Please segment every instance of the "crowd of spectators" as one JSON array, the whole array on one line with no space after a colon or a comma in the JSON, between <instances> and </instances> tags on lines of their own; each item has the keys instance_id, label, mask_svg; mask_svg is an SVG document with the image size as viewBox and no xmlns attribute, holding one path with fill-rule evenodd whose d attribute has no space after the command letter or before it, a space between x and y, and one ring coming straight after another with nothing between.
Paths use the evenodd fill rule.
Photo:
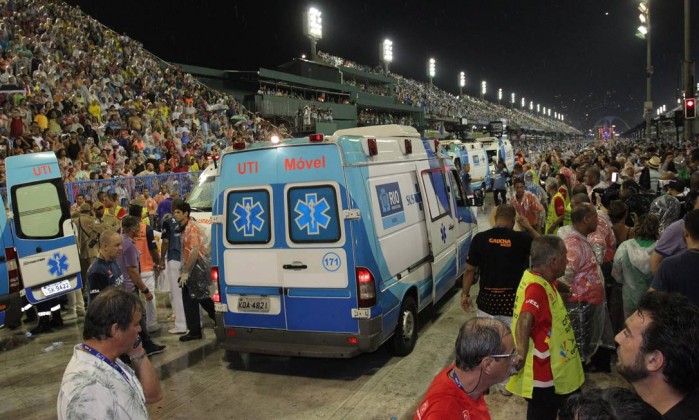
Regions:
<instances>
[{"instance_id":1,"label":"crowd of spectators","mask_svg":"<svg viewBox=\"0 0 699 420\"><path fill-rule=\"evenodd\" d=\"M270 123L249 112L232 97L208 88L180 69L169 65L146 51L141 44L125 35L117 34L77 8L58 1L7 0L0 11L3 19L0 28L0 157L51 150L57 154L62 172L68 181L204 169L208 156L236 141L251 142L269 137L276 129Z\"/></svg>"},{"instance_id":2,"label":"crowd of spectators","mask_svg":"<svg viewBox=\"0 0 699 420\"><path fill-rule=\"evenodd\" d=\"M314 105L306 105L298 108L296 116L297 118L297 127L303 127L303 130L309 130L313 128L317 122L333 122L333 110L331 107L325 108L318 107Z\"/></svg>"},{"instance_id":3,"label":"crowd of spectators","mask_svg":"<svg viewBox=\"0 0 699 420\"><path fill-rule=\"evenodd\" d=\"M367 109L360 111L358 115L358 125L362 126L367 125L382 125L389 124L412 125L414 124L413 116L408 115L397 115L386 112L379 112Z\"/></svg>"},{"instance_id":4,"label":"crowd of spectators","mask_svg":"<svg viewBox=\"0 0 699 420\"><path fill-rule=\"evenodd\" d=\"M571 133L580 133L560 120L546 116L533 113L518 107L509 107L466 95L457 96L443 90L431 84L415 80L393 73L388 73L387 76L395 80L395 98L397 104L413 106L423 109L427 119L449 119L457 121L461 118L465 118L471 121L485 123L497 120L505 120L511 125L550 132ZM319 53L320 59L330 64L340 67L348 67L372 73L385 74L380 66L375 68L358 64L344 58L325 53ZM345 84L359 85L364 91L387 96L391 96L391 87L362 83L346 80Z\"/></svg>"}]
</instances>

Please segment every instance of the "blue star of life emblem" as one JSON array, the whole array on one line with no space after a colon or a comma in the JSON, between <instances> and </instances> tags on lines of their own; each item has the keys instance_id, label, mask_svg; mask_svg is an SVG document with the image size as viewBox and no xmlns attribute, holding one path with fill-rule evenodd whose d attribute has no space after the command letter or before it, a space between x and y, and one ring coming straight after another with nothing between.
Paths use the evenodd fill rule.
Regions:
<instances>
[{"instance_id":1,"label":"blue star of life emblem","mask_svg":"<svg viewBox=\"0 0 699 420\"><path fill-rule=\"evenodd\" d=\"M446 232L446 228L444 224L441 224L440 232L441 236L441 241L442 239L443 243L446 243L447 234Z\"/></svg>"},{"instance_id":2,"label":"blue star of life emblem","mask_svg":"<svg viewBox=\"0 0 699 420\"><path fill-rule=\"evenodd\" d=\"M294 210L298 215L295 219L296 224L300 230L306 229L307 235L318 235L321 228L327 228L331 219L326 213L331 208L324 197L319 202L316 193L307 193L305 196L305 201L298 200Z\"/></svg>"},{"instance_id":3,"label":"blue star of life emblem","mask_svg":"<svg viewBox=\"0 0 699 420\"><path fill-rule=\"evenodd\" d=\"M68 270L69 266L67 262L68 258L65 254L58 253L54 253L53 256L48 259L49 274L59 277Z\"/></svg>"},{"instance_id":4,"label":"blue star of life emblem","mask_svg":"<svg viewBox=\"0 0 699 420\"><path fill-rule=\"evenodd\" d=\"M237 202L232 212L236 217L233 223L235 228L238 232L242 232L245 237L254 236L255 232L261 230L265 222L261 216L265 211L259 202L254 202L252 197L243 197L242 204Z\"/></svg>"}]
</instances>

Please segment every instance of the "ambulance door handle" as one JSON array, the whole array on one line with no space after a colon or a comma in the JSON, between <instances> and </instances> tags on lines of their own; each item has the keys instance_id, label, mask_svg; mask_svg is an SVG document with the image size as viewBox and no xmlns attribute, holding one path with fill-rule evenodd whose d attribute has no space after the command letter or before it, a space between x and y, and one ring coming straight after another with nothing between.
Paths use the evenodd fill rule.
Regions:
<instances>
[{"instance_id":1,"label":"ambulance door handle","mask_svg":"<svg viewBox=\"0 0 699 420\"><path fill-rule=\"evenodd\" d=\"M308 268L307 265L304 264L300 262L295 262L291 264L285 264L283 265L283 269L288 270L304 270Z\"/></svg>"},{"instance_id":2,"label":"ambulance door handle","mask_svg":"<svg viewBox=\"0 0 699 420\"><path fill-rule=\"evenodd\" d=\"M449 224L448 228L449 230L453 230L454 228L454 224Z\"/></svg>"},{"instance_id":3,"label":"ambulance door handle","mask_svg":"<svg viewBox=\"0 0 699 420\"><path fill-rule=\"evenodd\" d=\"M42 252L42 248L41 247L37 247L36 250L37 254L38 253Z\"/></svg>"}]
</instances>

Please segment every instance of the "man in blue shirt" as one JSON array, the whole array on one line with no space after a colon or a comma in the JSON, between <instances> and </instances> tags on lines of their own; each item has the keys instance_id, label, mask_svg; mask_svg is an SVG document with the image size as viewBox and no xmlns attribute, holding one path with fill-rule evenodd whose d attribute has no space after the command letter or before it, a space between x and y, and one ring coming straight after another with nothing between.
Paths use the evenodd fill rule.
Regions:
<instances>
[{"instance_id":1,"label":"man in blue shirt","mask_svg":"<svg viewBox=\"0 0 699 420\"><path fill-rule=\"evenodd\" d=\"M171 301L175 317L175 323L174 327L167 331L172 334L185 334L187 331L182 295L178 284L178 280L181 270L181 247L182 243L179 225L172 215L168 214L162 222L161 247L160 269L163 270L170 288L171 296ZM182 200L178 199L173 201L173 207Z\"/></svg>"}]
</instances>

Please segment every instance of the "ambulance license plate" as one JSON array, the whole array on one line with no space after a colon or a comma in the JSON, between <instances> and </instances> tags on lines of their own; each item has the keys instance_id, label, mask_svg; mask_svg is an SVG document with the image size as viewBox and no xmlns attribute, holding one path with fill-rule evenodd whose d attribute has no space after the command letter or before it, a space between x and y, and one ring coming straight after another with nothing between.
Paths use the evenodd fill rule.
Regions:
<instances>
[{"instance_id":1,"label":"ambulance license plate","mask_svg":"<svg viewBox=\"0 0 699 420\"><path fill-rule=\"evenodd\" d=\"M264 313L268 313L270 310L270 301L269 297L263 296L258 296L254 297L248 296L240 296L238 299L238 311L241 312Z\"/></svg>"},{"instance_id":2,"label":"ambulance license plate","mask_svg":"<svg viewBox=\"0 0 699 420\"><path fill-rule=\"evenodd\" d=\"M54 295L63 291L69 290L71 289L70 280L62 280L62 281L45 286L42 286L41 289L44 295L48 297Z\"/></svg>"}]
</instances>

